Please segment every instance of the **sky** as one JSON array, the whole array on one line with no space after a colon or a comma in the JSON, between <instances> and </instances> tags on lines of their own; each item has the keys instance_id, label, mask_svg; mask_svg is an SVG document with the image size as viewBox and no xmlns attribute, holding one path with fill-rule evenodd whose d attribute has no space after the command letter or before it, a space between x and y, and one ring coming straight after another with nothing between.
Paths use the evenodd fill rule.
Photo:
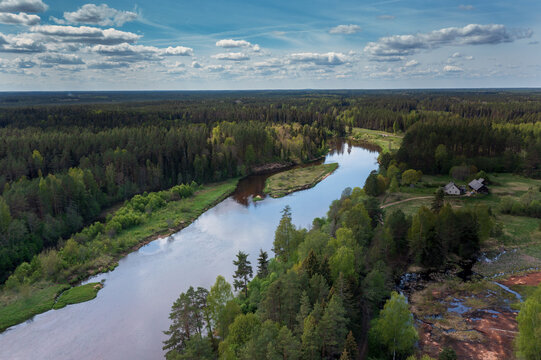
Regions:
<instances>
[{"instance_id":1,"label":"sky","mask_svg":"<svg viewBox=\"0 0 541 360\"><path fill-rule=\"evenodd\" d=\"M459 88L541 87L541 0L430 1L412 0L332 1L310 0L140 0L136 2L124 0L107 0L96 2L72 0L0 0L0 91L109 90L330 89Z\"/></svg>"}]
</instances>

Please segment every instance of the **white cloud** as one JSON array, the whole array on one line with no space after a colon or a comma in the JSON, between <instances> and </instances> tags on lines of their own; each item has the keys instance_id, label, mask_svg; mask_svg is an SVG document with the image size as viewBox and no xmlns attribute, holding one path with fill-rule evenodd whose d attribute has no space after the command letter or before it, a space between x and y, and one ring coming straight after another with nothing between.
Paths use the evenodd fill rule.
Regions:
<instances>
[{"instance_id":1,"label":"white cloud","mask_svg":"<svg viewBox=\"0 0 541 360\"><path fill-rule=\"evenodd\" d=\"M253 45L249 42L244 40L242 40L224 39L216 42L216 46L226 48L251 47Z\"/></svg>"},{"instance_id":2,"label":"white cloud","mask_svg":"<svg viewBox=\"0 0 541 360\"><path fill-rule=\"evenodd\" d=\"M316 65L329 65L333 66L338 65L342 65L348 61L346 54L331 52L327 53L298 53L290 55L291 62L296 63L312 63Z\"/></svg>"},{"instance_id":3,"label":"white cloud","mask_svg":"<svg viewBox=\"0 0 541 360\"><path fill-rule=\"evenodd\" d=\"M404 66L407 67L414 67L419 65L419 62L416 60L411 60L407 62L406 62Z\"/></svg>"},{"instance_id":4,"label":"white cloud","mask_svg":"<svg viewBox=\"0 0 541 360\"><path fill-rule=\"evenodd\" d=\"M251 58L247 55L243 53L239 52L231 52L229 53L221 53L213 55L211 57L218 60L243 61L245 61L250 59Z\"/></svg>"},{"instance_id":5,"label":"white cloud","mask_svg":"<svg viewBox=\"0 0 541 360\"><path fill-rule=\"evenodd\" d=\"M7 13L0 13L0 23L6 24L21 25L36 25L40 23L40 17L36 15L30 15L22 12L17 14Z\"/></svg>"},{"instance_id":6,"label":"white cloud","mask_svg":"<svg viewBox=\"0 0 541 360\"><path fill-rule=\"evenodd\" d=\"M46 11L49 7L40 0L0 0L0 12L14 12L33 13L37 13Z\"/></svg>"},{"instance_id":7,"label":"white cloud","mask_svg":"<svg viewBox=\"0 0 541 360\"><path fill-rule=\"evenodd\" d=\"M28 58L15 58L13 62L17 68L24 69L28 69L33 67L37 65L32 59Z\"/></svg>"},{"instance_id":8,"label":"white cloud","mask_svg":"<svg viewBox=\"0 0 541 360\"><path fill-rule=\"evenodd\" d=\"M451 65L446 65L445 67L444 65L443 71L449 73L455 73L461 72L465 71L461 68L457 66Z\"/></svg>"},{"instance_id":9,"label":"white cloud","mask_svg":"<svg viewBox=\"0 0 541 360\"><path fill-rule=\"evenodd\" d=\"M160 54L167 56L192 56L193 54L193 50L194 49L182 46L171 47L170 45L170 47L160 50Z\"/></svg>"},{"instance_id":10,"label":"white cloud","mask_svg":"<svg viewBox=\"0 0 541 360\"><path fill-rule=\"evenodd\" d=\"M0 52L23 53L33 53L42 52L46 51L46 46L42 43L34 39L30 34L4 35L0 33Z\"/></svg>"},{"instance_id":11,"label":"white cloud","mask_svg":"<svg viewBox=\"0 0 541 360\"><path fill-rule=\"evenodd\" d=\"M112 45L124 43L132 43L138 40L141 36L133 33L117 30L113 28L106 29L104 30L99 28L84 26L77 27L71 26L47 25L40 26L33 26L30 31L48 36L55 37L57 41L66 42L70 42L86 44L99 44Z\"/></svg>"},{"instance_id":12,"label":"white cloud","mask_svg":"<svg viewBox=\"0 0 541 360\"><path fill-rule=\"evenodd\" d=\"M59 24L89 24L103 26L113 26L111 25L122 26L124 23L136 20L138 15L134 12L128 11L123 11L112 8L105 4L98 5L92 4L85 4L75 12L63 12L64 19L59 19L51 17L52 20Z\"/></svg>"},{"instance_id":13,"label":"white cloud","mask_svg":"<svg viewBox=\"0 0 541 360\"><path fill-rule=\"evenodd\" d=\"M193 61L191 65L192 68L197 69L202 68L202 66L199 62L195 61Z\"/></svg>"},{"instance_id":14,"label":"white cloud","mask_svg":"<svg viewBox=\"0 0 541 360\"><path fill-rule=\"evenodd\" d=\"M254 52L258 52L261 50L259 45L257 44L253 44L245 40L223 39L216 42L216 46L218 47L227 48L247 48L253 50Z\"/></svg>"},{"instance_id":15,"label":"white cloud","mask_svg":"<svg viewBox=\"0 0 541 360\"><path fill-rule=\"evenodd\" d=\"M42 64L49 65L81 65L85 63L79 56L71 54L45 54L38 57Z\"/></svg>"},{"instance_id":16,"label":"white cloud","mask_svg":"<svg viewBox=\"0 0 541 360\"><path fill-rule=\"evenodd\" d=\"M330 29L329 33L332 34L344 34L348 35L356 33L361 32L361 27L357 25L351 24L347 25L339 25L335 27Z\"/></svg>"},{"instance_id":17,"label":"white cloud","mask_svg":"<svg viewBox=\"0 0 541 360\"><path fill-rule=\"evenodd\" d=\"M369 42L364 49L365 53L374 58L385 61L390 61L399 59L404 56L411 55L422 49L432 49L447 45L471 45L496 44L508 42L512 42L517 39L528 38L532 35L532 30L514 31L508 31L504 25L495 24L487 25L471 24L461 28L453 27L437 30L427 33L420 33L413 35L397 35L381 38L375 42Z\"/></svg>"},{"instance_id":18,"label":"white cloud","mask_svg":"<svg viewBox=\"0 0 541 360\"><path fill-rule=\"evenodd\" d=\"M92 61L87 64L87 68L90 69L97 69L104 70L113 69L126 68L130 66L131 65L127 62L104 61Z\"/></svg>"},{"instance_id":19,"label":"white cloud","mask_svg":"<svg viewBox=\"0 0 541 360\"><path fill-rule=\"evenodd\" d=\"M97 45L92 47L89 51L102 55L117 58L118 60L134 62L139 61L154 61L162 59L162 56L188 56L192 55L193 50L182 46L163 48L159 48L151 46L135 45L124 43L123 44L113 45Z\"/></svg>"}]
</instances>

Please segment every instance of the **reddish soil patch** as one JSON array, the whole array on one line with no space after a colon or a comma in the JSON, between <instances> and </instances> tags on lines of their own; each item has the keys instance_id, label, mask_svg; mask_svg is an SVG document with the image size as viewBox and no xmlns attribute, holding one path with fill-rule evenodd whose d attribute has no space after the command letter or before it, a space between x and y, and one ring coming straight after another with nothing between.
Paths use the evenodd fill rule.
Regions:
<instances>
[{"instance_id":1,"label":"reddish soil patch","mask_svg":"<svg viewBox=\"0 0 541 360\"><path fill-rule=\"evenodd\" d=\"M455 350L458 359L479 360L490 360L515 359L514 352L514 339L517 333L516 313L510 312L505 312L495 315L484 312L479 312L475 314L476 320L465 320L470 323L472 327L469 331L476 332L481 335L482 341L471 341L458 339L443 332L439 329L435 328L432 324L422 323L419 328L419 343L422 353L426 353L433 357L437 358L443 347L450 347Z\"/></svg>"},{"instance_id":2,"label":"reddish soil patch","mask_svg":"<svg viewBox=\"0 0 541 360\"><path fill-rule=\"evenodd\" d=\"M541 272L534 272L536 273L531 273L523 275L512 276L505 280L502 284L508 287L512 285L521 285L536 286L540 284L541 284Z\"/></svg>"}]
</instances>

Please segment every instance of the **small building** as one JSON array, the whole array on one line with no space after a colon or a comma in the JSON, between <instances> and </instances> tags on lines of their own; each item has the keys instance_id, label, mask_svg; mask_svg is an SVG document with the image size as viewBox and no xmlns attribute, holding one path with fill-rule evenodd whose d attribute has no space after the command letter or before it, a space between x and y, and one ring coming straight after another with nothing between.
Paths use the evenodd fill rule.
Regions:
<instances>
[{"instance_id":1,"label":"small building","mask_svg":"<svg viewBox=\"0 0 541 360\"><path fill-rule=\"evenodd\" d=\"M468 185L472 190L473 194L474 193L488 194L489 190L488 189L484 183L485 180L482 178L478 178L480 179L475 179L471 181Z\"/></svg>"},{"instance_id":2,"label":"small building","mask_svg":"<svg viewBox=\"0 0 541 360\"><path fill-rule=\"evenodd\" d=\"M450 195L460 195L464 193L462 189L455 184L454 182L451 182L444 186L443 190L445 194Z\"/></svg>"}]
</instances>

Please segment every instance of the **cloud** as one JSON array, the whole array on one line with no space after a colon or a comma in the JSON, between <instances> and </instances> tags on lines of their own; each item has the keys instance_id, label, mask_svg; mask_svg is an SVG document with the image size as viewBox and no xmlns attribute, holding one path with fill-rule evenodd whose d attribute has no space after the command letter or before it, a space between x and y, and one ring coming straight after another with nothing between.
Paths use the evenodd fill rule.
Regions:
<instances>
[{"instance_id":1,"label":"cloud","mask_svg":"<svg viewBox=\"0 0 541 360\"><path fill-rule=\"evenodd\" d=\"M162 55L171 56L189 56L193 55L193 49L191 48L181 46L171 47L171 46L167 48L160 51Z\"/></svg>"},{"instance_id":2,"label":"cloud","mask_svg":"<svg viewBox=\"0 0 541 360\"><path fill-rule=\"evenodd\" d=\"M71 54L45 54L38 57L42 64L51 65L81 65L85 62L78 56Z\"/></svg>"},{"instance_id":3,"label":"cloud","mask_svg":"<svg viewBox=\"0 0 541 360\"><path fill-rule=\"evenodd\" d=\"M461 72L465 71L461 68L457 66L451 65L446 65L445 67L444 65L443 71L449 73L455 73Z\"/></svg>"},{"instance_id":4,"label":"cloud","mask_svg":"<svg viewBox=\"0 0 541 360\"><path fill-rule=\"evenodd\" d=\"M37 65L35 62L28 58L17 58L13 61L16 67L22 69L28 69L33 67Z\"/></svg>"},{"instance_id":5,"label":"cloud","mask_svg":"<svg viewBox=\"0 0 541 360\"><path fill-rule=\"evenodd\" d=\"M163 56L189 56L193 54L193 49L181 46L164 48L159 48L151 46L135 45L124 43L123 44L113 45L97 45L92 47L89 51L102 55L115 58L119 61L127 61L131 62L144 61L154 61L161 60Z\"/></svg>"},{"instance_id":6,"label":"cloud","mask_svg":"<svg viewBox=\"0 0 541 360\"><path fill-rule=\"evenodd\" d=\"M206 71L207 70L211 72L221 72L227 69L222 65L210 65L206 67Z\"/></svg>"},{"instance_id":7,"label":"cloud","mask_svg":"<svg viewBox=\"0 0 541 360\"><path fill-rule=\"evenodd\" d=\"M34 53L43 52L47 50L44 44L35 40L28 34L7 35L7 36L0 33L0 52L21 53Z\"/></svg>"},{"instance_id":8,"label":"cloud","mask_svg":"<svg viewBox=\"0 0 541 360\"><path fill-rule=\"evenodd\" d=\"M391 15L382 15L378 16L378 19L383 20L394 20L395 18L395 16Z\"/></svg>"},{"instance_id":9,"label":"cloud","mask_svg":"<svg viewBox=\"0 0 541 360\"><path fill-rule=\"evenodd\" d=\"M59 19L51 17L52 20L59 24L89 24L103 26L113 26L111 25L122 26L124 23L136 20L138 16L135 12L127 11L122 11L112 8L105 4L98 5L92 4L85 4L75 12L63 12L64 19Z\"/></svg>"},{"instance_id":10,"label":"cloud","mask_svg":"<svg viewBox=\"0 0 541 360\"><path fill-rule=\"evenodd\" d=\"M466 5L462 4L457 7L461 10L468 11L470 11L474 9L475 8L471 5Z\"/></svg>"},{"instance_id":11,"label":"cloud","mask_svg":"<svg viewBox=\"0 0 541 360\"><path fill-rule=\"evenodd\" d=\"M40 23L40 17L36 15L30 15L22 12L18 14L6 13L0 13L0 23L6 24L19 25L36 25Z\"/></svg>"},{"instance_id":12,"label":"cloud","mask_svg":"<svg viewBox=\"0 0 541 360\"><path fill-rule=\"evenodd\" d=\"M341 65L347 62L347 56L341 53L329 52L327 53L300 53L292 54L290 57L292 63L312 63L316 65L328 65L332 66Z\"/></svg>"},{"instance_id":13,"label":"cloud","mask_svg":"<svg viewBox=\"0 0 541 360\"><path fill-rule=\"evenodd\" d=\"M43 25L39 26L33 26L30 30L33 32L52 37L55 37L58 41L87 44L97 44L112 45L124 43L132 43L138 40L141 36L133 33L117 30L113 28L106 29L104 30L99 28L83 26L78 27L70 26L48 25Z\"/></svg>"},{"instance_id":14,"label":"cloud","mask_svg":"<svg viewBox=\"0 0 541 360\"><path fill-rule=\"evenodd\" d=\"M131 65L127 62L104 61L92 61L87 64L87 68L90 69L99 69L104 70L111 69L126 68L130 66Z\"/></svg>"},{"instance_id":15,"label":"cloud","mask_svg":"<svg viewBox=\"0 0 541 360\"><path fill-rule=\"evenodd\" d=\"M419 62L416 60L411 60L407 62L406 62L404 66L407 67L414 67L419 65Z\"/></svg>"},{"instance_id":16,"label":"cloud","mask_svg":"<svg viewBox=\"0 0 541 360\"><path fill-rule=\"evenodd\" d=\"M243 53L239 52L231 52L229 53L221 53L213 55L211 57L218 60L243 61L245 61L250 59L251 58L247 55Z\"/></svg>"},{"instance_id":17,"label":"cloud","mask_svg":"<svg viewBox=\"0 0 541 360\"><path fill-rule=\"evenodd\" d=\"M361 27L357 25L351 24L347 25L339 25L335 27L330 29L329 32L331 34L344 34L348 35L356 33L361 32Z\"/></svg>"},{"instance_id":18,"label":"cloud","mask_svg":"<svg viewBox=\"0 0 541 360\"><path fill-rule=\"evenodd\" d=\"M420 33L413 35L397 35L381 38L375 42L369 42L364 49L365 53L374 58L385 61L390 61L400 59L404 56L411 55L422 49L433 49L448 45L472 45L495 44L510 42L519 39L532 37L532 30L512 31L508 31L504 25L495 24L487 25L471 24L461 28L453 27L437 30L427 33Z\"/></svg>"},{"instance_id":19,"label":"cloud","mask_svg":"<svg viewBox=\"0 0 541 360\"><path fill-rule=\"evenodd\" d=\"M202 68L202 66L199 62L195 61L193 61L191 65L192 68L197 69Z\"/></svg>"},{"instance_id":20,"label":"cloud","mask_svg":"<svg viewBox=\"0 0 541 360\"><path fill-rule=\"evenodd\" d=\"M259 52L260 48L258 44L253 44L245 40L223 39L216 42L216 46L218 47L227 48L249 48L253 50L255 52Z\"/></svg>"},{"instance_id":21,"label":"cloud","mask_svg":"<svg viewBox=\"0 0 541 360\"><path fill-rule=\"evenodd\" d=\"M45 12L49 7L41 1L43 0L0 0L0 12L13 12L34 13Z\"/></svg>"}]
</instances>

